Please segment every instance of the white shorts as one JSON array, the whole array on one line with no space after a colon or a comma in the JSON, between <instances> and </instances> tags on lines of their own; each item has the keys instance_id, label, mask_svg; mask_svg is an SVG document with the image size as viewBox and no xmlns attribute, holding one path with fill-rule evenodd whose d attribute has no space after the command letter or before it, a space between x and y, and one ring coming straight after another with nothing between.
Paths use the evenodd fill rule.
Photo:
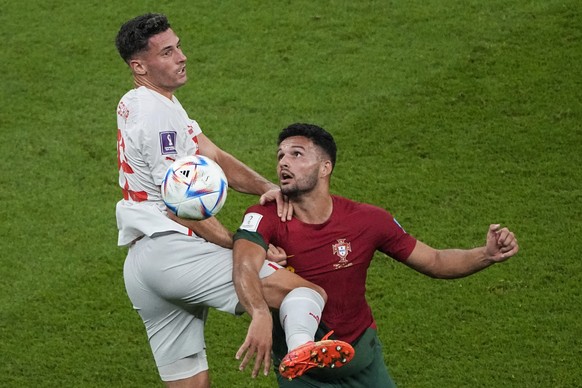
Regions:
<instances>
[{"instance_id":1,"label":"white shorts","mask_svg":"<svg viewBox=\"0 0 582 388\"><path fill-rule=\"evenodd\" d=\"M154 357L158 367L172 364L179 360L200 352L205 349L204 332L204 325L209 307L232 314L242 313L232 280L232 250L220 247L196 236L189 236L178 233L169 233L152 237L144 237L129 248L124 267L124 276L127 293L134 307L143 320ZM262 278L268 276L281 267L271 262L265 262L260 274Z\"/></svg>"}]
</instances>

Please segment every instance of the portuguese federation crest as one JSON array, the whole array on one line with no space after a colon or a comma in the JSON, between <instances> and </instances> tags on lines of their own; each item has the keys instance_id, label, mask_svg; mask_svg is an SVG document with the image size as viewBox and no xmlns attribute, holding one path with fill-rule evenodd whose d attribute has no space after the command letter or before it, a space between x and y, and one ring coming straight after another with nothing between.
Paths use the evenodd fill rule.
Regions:
<instances>
[{"instance_id":1,"label":"portuguese federation crest","mask_svg":"<svg viewBox=\"0 0 582 388\"><path fill-rule=\"evenodd\" d=\"M335 269L338 269L348 267L354 263L348 262L347 257L351 250L351 244L344 239L338 239L336 244L332 244L334 256L335 255L339 256L340 259L338 263L333 265Z\"/></svg>"}]
</instances>

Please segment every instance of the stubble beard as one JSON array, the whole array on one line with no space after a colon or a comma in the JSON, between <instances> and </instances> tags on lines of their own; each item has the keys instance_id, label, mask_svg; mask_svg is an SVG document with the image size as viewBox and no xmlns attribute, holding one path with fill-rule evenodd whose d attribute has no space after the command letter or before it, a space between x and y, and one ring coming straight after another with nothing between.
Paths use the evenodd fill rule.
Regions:
<instances>
[{"instance_id":1,"label":"stubble beard","mask_svg":"<svg viewBox=\"0 0 582 388\"><path fill-rule=\"evenodd\" d=\"M294 184L281 187L281 193L286 196L290 199L297 199L306 194L310 193L315 189L317 182L317 175L311 175L298 182Z\"/></svg>"}]
</instances>

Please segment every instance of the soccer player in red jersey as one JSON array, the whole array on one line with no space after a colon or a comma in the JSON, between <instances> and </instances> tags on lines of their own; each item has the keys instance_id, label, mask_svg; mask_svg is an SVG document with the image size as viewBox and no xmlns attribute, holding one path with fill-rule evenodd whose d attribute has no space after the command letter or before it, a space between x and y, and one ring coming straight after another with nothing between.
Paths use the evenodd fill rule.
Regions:
<instances>
[{"instance_id":1,"label":"soccer player in red jersey","mask_svg":"<svg viewBox=\"0 0 582 388\"><path fill-rule=\"evenodd\" d=\"M321 318L321 335L333 330L333 338L350 343L355 350L355 358L340 369L318 369L308 353L289 351L285 345L285 334L278 323L274 325L274 346L275 364L279 363L278 378L280 387L394 387L393 382L385 365L373 315L365 297L365 286L367 271L375 252L379 251L426 275L436 278L459 278L475 273L493 264L507 260L519 251L518 243L512 232L495 224L489 225L485 245L472 249L435 249L414 238L405 231L388 211L375 206L356 202L330 193L330 179L336 160L336 147L333 137L321 127L308 124L293 124L282 131L279 136L277 172L282 193L288 197L293 206L293 219L282 223L273 204L250 206L235 237L234 252L234 281L241 300L253 293L252 288L241 286L258 279L257 271L268 250L276 246L285 251L286 260L281 262L306 279L322 287L329 297ZM284 329L285 314L280 312L279 317Z\"/></svg>"}]
</instances>

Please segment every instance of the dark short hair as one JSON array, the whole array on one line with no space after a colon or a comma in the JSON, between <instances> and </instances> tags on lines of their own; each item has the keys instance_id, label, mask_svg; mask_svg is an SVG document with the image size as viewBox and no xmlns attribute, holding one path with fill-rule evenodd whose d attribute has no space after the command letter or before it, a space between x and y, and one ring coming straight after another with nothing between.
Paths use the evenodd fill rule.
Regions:
<instances>
[{"instance_id":1,"label":"dark short hair","mask_svg":"<svg viewBox=\"0 0 582 388\"><path fill-rule=\"evenodd\" d=\"M149 38L155 35L165 31L171 27L166 16L162 14L153 13L149 13L133 18L122 25L117 35L115 44L120 55L127 64L137 53L147 50Z\"/></svg>"},{"instance_id":2,"label":"dark short hair","mask_svg":"<svg viewBox=\"0 0 582 388\"><path fill-rule=\"evenodd\" d=\"M337 147L332 135L324 129L316 125L301 123L295 123L283 129L279 135L277 143L279 146L284 139L294 136L301 136L310 139L313 143L324 151L330 159L334 167L336 162Z\"/></svg>"}]
</instances>

